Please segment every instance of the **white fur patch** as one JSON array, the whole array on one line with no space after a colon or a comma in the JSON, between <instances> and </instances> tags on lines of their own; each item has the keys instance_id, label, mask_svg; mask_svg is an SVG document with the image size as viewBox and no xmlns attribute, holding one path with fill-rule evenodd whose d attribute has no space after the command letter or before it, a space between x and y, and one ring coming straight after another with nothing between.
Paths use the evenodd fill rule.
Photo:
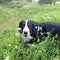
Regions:
<instances>
[{"instance_id":1,"label":"white fur patch","mask_svg":"<svg viewBox=\"0 0 60 60\"><path fill-rule=\"evenodd\" d=\"M40 39L38 37L37 42L40 42Z\"/></svg>"},{"instance_id":2,"label":"white fur patch","mask_svg":"<svg viewBox=\"0 0 60 60\"><path fill-rule=\"evenodd\" d=\"M34 27L37 29L39 27Z\"/></svg>"},{"instance_id":3,"label":"white fur patch","mask_svg":"<svg viewBox=\"0 0 60 60\"><path fill-rule=\"evenodd\" d=\"M38 27L40 26L34 28L38 29L38 31L41 30L42 32L42 27Z\"/></svg>"},{"instance_id":4,"label":"white fur patch","mask_svg":"<svg viewBox=\"0 0 60 60\"><path fill-rule=\"evenodd\" d=\"M42 27L39 27L38 25L38 31L41 30L42 32Z\"/></svg>"},{"instance_id":5,"label":"white fur patch","mask_svg":"<svg viewBox=\"0 0 60 60\"><path fill-rule=\"evenodd\" d=\"M42 27L40 27L39 28L42 32Z\"/></svg>"},{"instance_id":6,"label":"white fur patch","mask_svg":"<svg viewBox=\"0 0 60 60\"><path fill-rule=\"evenodd\" d=\"M29 35L30 36L24 37L26 36L22 35L21 36L23 40L23 42L27 42L31 39L33 38L33 37Z\"/></svg>"},{"instance_id":7,"label":"white fur patch","mask_svg":"<svg viewBox=\"0 0 60 60\"><path fill-rule=\"evenodd\" d=\"M17 29L21 31L23 29L19 28Z\"/></svg>"}]
</instances>

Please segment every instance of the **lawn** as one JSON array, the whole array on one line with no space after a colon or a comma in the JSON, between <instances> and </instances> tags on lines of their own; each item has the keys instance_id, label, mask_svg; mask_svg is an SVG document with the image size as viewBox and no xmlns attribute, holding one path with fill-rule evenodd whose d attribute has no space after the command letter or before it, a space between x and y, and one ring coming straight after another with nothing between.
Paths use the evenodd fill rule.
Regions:
<instances>
[{"instance_id":1,"label":"lawn","mask_svg":"<svg viewBox=\"0 0 60 60\"><path fill-rule=\"evenodd\" d=\"M34 42L34 46L32 45L28 47L29 46L24 46L24 42L23 44L21 36L16 36L16 33L18 33L18 30L17 30L19 22L23 19L30 19L37 22L49 22L47 21L51 22L55 22L59 23L60 21L60 6L59 5L55 6L57 5L47 5L49 6L45 5L44 6L40 5L42 6L34 4L28 4L30 5L26 5L20 8L17 8L16 12L17 10L19 13L16 17L18 18L16 23L13 24L3 29L4 30L0 32L0 60L3 60L7 57L9 57L10 60L60 60L60 49L59 45L60 47L60 43L59 39L53 40L54 39L49 36L44 39L45 40L41 42L36 44ZM3 16L1 17L0 15L1 18L6 18ZM11 10L10 7L9 9ZM16 13L17 15L17 12Z\"/></svg>"}]
</instances>

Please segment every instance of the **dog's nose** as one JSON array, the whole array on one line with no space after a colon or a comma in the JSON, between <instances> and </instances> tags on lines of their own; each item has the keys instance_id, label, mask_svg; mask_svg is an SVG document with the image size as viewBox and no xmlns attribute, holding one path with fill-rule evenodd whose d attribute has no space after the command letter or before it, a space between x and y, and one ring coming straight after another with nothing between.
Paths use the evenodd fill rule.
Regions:
<instances>
[{"instance_id":1,"label":"dog's nose","mask_svg":"<svg viewBox=\"0 0 60 60\"><path fill-rule=\"evenodd\" d=\"M26 36L28 32L24 32L24 33Z\"/></svg>"}]
</instances>

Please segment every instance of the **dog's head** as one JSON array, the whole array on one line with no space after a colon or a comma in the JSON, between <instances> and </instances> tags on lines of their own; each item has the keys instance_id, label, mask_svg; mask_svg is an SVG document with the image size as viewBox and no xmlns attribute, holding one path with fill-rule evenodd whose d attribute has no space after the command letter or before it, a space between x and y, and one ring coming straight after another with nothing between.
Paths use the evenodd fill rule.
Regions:
<instances>
[{"instance_id":1,"label":"dog's head","mask_svg":"<svg viewBox=\"0 0 60 60\"><path fill-rule=\"evenodd\" d=\"M37 33L37 29L34 27L37 27L37 23L33 21L26 19L24 20L22 20L19 24L19 28L18 28L20 33L22 34L23 38L27 38L24 40L29 40L36 37Z\"/></svg>"}]
</instances>

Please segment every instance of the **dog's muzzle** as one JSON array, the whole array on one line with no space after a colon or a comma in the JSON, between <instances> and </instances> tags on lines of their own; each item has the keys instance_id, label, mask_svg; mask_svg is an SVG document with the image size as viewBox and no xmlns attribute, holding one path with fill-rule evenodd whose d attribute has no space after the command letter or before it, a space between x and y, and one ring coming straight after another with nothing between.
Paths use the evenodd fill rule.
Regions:
<instances>
[{"instance_id":1,"label":"dog's muzzle","mask_svg":"<svg viewBox=\"0 0 60 60\"><path fill-rule=\"evenodd\" d=\"M28 36L28 32L24 32L24 36L27 37Z\"/></svg>"}]
</instances>

